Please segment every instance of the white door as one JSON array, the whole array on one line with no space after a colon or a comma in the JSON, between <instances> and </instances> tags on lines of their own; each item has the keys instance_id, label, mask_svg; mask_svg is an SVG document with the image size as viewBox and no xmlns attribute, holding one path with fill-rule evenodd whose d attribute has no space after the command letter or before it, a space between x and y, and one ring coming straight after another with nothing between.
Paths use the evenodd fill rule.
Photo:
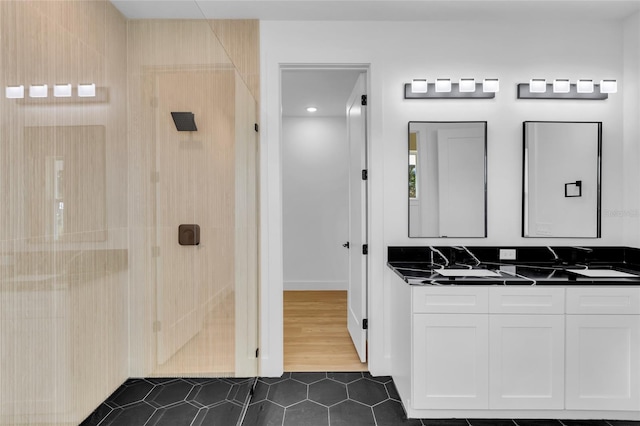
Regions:
<instances>
[{"instance_id":1,"label":"white door","mask_svg":"<svg viewBox=\"0 0 640 426\"><path fill-rule=\"evenodd\" d=\"M363 247L367 242L367 181L363 179L363 170L366 170L366 108L363 104L362 97L366 91L365 74L361 74L358 78L347 103L347 122L349 145L349 239L350 244L349 257L348 302L347 321L350 334L361 361L366 363L367 355L367 337L363 322L366 317L367 305L367 256L363 254Z\"/></svg>"},{"instance_id":2,"label":"white door","mask_svg":"<svg viewBox=\"0 0 640 426\"><path fill-rule=\"evenodd\" d=\"M443 237L485 237L485 198L485 165L483 161L477 161L478 157L484 159L484 128L475 129L455 129L439 130L437 135L438 149L439 216L440 220L439 235Z\"/></svg>"}]
</instances>

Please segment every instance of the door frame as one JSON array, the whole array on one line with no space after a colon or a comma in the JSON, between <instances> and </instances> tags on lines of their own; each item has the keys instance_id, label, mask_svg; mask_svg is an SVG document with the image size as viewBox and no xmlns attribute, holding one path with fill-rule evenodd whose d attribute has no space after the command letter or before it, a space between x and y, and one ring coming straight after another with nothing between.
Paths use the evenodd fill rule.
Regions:
<instances>
[{"instance_id":1,"label":"door frame","mask_svg":"<svg viewBox=\"0 0 640 426\"><path fill-rule=\"evenodd\" d=\"M261 272L260 297L261 302L260 345L260 375L269 377L280 376L284 372L283 305L283 277L284 263L283 248L282 169L283 165L282 158L282 72L294 70L356 70L365 73L366 91L368 95L371 91L371 64L309 63L278 63L277 74L278 88L277 93L268 93L277 99L277 112L271 107L268 112L277 114L277 138L271 143L263 132L261 146L268 145L261 153L261 206L260 268ZM367 196L367 235L371 236L371 197ZM366 122L366 134L371 136L371 117L370 108L365 108ZM371 169L370 137L367 141L366 160L367 168ZM263 129L269 125L268 114L263 113L261 119ZM371 312L371 291L367 289L367 312ZM368 260L366 276L371 277L372 262ZM367 192L371 195L372 187L371 179L368 179ZM370 361L372 344L368 343L369 352L368 361ZM272 181L271 173L276 176L277 185ZM368 342L372 340L372 334L368 332Z\"/></svg>"}]
</instances>

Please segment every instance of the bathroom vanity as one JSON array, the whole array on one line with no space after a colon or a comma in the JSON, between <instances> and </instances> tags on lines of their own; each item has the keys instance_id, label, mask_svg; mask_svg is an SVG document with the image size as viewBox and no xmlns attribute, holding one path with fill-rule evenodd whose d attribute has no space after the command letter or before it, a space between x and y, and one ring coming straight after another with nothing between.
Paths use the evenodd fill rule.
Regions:
<instances>
[{"instance_id":1,"label":"bathroom vanity","mask_svg":"<svg viewBox=\"0 0 640 426\"><path fill-rule=\"evenodd\" d=\"M640 261L640 250L620 247L587 248L579 247L547 247L507 248L516 251L518 260L500 260L500 247L388 247L388 272L391 285L393 378L409 418L511 418L610 419L640 420Z\"/></svg>"}]
</instances>

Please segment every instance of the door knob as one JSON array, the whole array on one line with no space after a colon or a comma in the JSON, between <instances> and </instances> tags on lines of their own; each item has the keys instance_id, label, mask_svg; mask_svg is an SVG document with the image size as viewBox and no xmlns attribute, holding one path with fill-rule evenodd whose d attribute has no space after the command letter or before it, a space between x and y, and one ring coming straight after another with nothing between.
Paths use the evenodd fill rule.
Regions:
<instances>
[{"instance_id":1,"label":"door knob","mask_svg":"<svg viewBox=\"0 0 640 426\"><path fill-rule=\"evenodd\" d=\"M347 242L341 246L344 246L342 247L349 248L349 242Z\"/></svg>"}]
</instances>

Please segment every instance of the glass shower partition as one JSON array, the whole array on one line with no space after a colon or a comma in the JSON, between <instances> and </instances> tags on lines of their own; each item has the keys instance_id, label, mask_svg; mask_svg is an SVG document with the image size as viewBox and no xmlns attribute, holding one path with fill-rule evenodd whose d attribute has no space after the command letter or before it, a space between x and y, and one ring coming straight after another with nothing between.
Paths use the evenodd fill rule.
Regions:
<instances>
[{"instance_id":1,"label":"glass shower partition","mask_svg":"<svg viewBox=\"0 0 640 426\"><path fill-rule=\"evenodd\" d=\"M257 375L258 321L258 166L256 69L247 69L247 58L257 57L257 22L195 20L137 20L128 22L130 172L135 186L130 194L140 194L130 198L133 213L132 264L133 273L132 286L132 345L136 368L145 376L170 377L251 377ZM183 128L184 123L172 117L187 118L189 127ZM254 35L253 44L245 41Z\"/></svg>"},{"instance_id":2,"label":"glass shower partition","mask_svg":"<svg viewBox=\"0 0 640 426\"><path fill-rule=\"evenodd\" d=\"M0 1L0 77L4 89L0 98L0 293L0 425L40 424L77 426L129 377L253 377L257 375L258 319L258 207L257 175L258 22L197 19L129 20L108 0L64 0L56 1ZM197 131L180 131L170 112L191 112ZM185 11L199 11L195 2L180 2ZM194 225L199 225L199 245L181 245L197 238Z\"/></svg>"}]
</instances>

